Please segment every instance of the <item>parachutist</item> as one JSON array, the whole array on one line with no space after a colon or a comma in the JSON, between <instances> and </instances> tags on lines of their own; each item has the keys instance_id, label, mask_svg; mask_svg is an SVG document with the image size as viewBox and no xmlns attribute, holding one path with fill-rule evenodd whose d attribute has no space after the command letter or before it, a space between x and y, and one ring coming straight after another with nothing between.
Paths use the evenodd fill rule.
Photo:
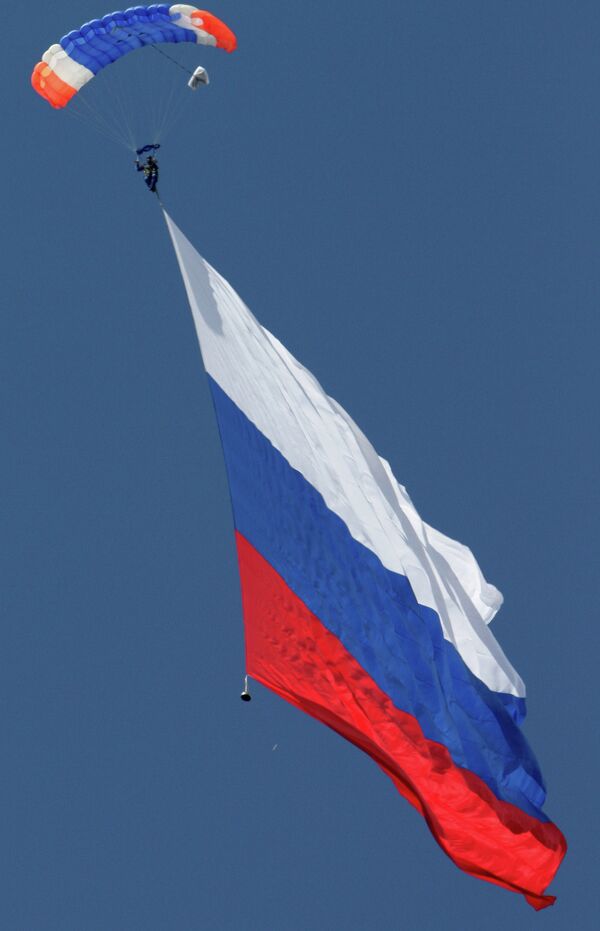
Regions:
<instances>
[{"instance_id":1,"label":"parachutist","mask_svg":"<svg viewBox=\"0 0 600 931\"><path fill-rule=\"evenodd\" d=\"M149 155L145 163L143 165L137 157L135 164L138 172L143 172L145 176L145 182L149 190L154 193L157 193L157 187L159 175L159 167L157 159L153 155Z\"/></svg>"}]
</instances>

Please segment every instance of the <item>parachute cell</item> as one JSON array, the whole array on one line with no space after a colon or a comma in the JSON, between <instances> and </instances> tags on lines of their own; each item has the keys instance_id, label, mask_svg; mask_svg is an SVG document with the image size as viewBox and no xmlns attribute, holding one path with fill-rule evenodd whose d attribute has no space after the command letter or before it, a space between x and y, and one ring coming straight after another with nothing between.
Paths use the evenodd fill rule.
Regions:
<instances>
[{"instance_id":1,"label":"parachute cell","mask_svg":"<svg viewBox=\"0 0 600 931\"><path fill-rule=\"evenodd\" d=\"M32 76L32 84L35 90L55 108L61 109L101 70L136 49L155 44L188 42L221 48L228 52L234 51L237 43L234 33L214 15L187 4L154 4L147 7L137 6L93 20L70 32L47 50L35 67Z\"/></svg>"}]
</instances>

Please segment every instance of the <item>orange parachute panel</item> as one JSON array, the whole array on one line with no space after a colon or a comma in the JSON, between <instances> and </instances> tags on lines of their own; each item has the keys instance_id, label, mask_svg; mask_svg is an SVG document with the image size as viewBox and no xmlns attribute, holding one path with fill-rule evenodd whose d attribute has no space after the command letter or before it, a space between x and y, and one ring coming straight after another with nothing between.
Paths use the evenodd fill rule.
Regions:
<instances>
[{"instance_id":1,"label":"orange parachute panel","mask_svg":"<svg viewBox=\"0 0 600 931\"><path fill-rule=\"evenodd\" d=\"M32 74L31 81L33 88L55 108L59 109L65 107L72 98L77 93L76 89L59 78L45 62L41 61L36 65Z\"/></svg>"},{"instance_id":2,"label":"orange parachute panel","mask_svg":"<svg viewBox=\"0 0 600 931\"><path fill-rule=\"evenodd\" d=\"M228 26L211 13L204 11L197 11L191 14L191 20L199 20L202 22L197 24L198 28L202 28L216 39L217 47L221 48L229 52L233 52L237 46L237 39L235 35Z\"/></svg>"}]
</instances>

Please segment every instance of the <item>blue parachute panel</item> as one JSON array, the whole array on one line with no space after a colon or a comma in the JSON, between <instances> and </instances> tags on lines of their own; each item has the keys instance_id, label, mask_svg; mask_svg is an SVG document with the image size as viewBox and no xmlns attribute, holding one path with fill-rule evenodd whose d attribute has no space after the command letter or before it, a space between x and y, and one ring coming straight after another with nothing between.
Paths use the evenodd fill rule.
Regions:
<instances>
[{"instance_id":1,"label":"blue parachute panel","mask_svg":"<svg viewBox=\"0 0 600 931\"><path fill-rule=\"evenodd\" d=\"M128 53L145 46L160 43L196 42L197 38L195 32L175 25L170 16L170 6L162 3L147 7L139 6L116 12L84 24L80 29L71 31L60 40L60 45L72 59L95 74Z\"/></svg>"}]
</instances>

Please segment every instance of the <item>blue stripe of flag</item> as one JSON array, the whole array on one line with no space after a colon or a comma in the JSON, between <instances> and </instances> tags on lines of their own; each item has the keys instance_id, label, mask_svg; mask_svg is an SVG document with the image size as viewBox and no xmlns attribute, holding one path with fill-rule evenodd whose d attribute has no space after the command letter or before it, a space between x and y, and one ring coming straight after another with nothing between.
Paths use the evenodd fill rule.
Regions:
<instances>
[{"instance_id":1,"label":"blue stripe of flag","mask_svg":"<svg viewBox=\"0 0 600 931\"><path fill-rule=\"evenodd\" d=\"M470 672L454 646L444 638L438 613L417 603L408 579L385 568L373 552L353 538L342 520L328 509L321 495L286 460L235 405L213 379L209 378L220 428L231 491L236 529L260 552L304 603L339 640L399 709L416 717L426 737L442 744L449 750L455 763L480 776L499 799L510 802L539 820L546 820L540 809L546 796L540 769L517 724L525 715L524 699L495 693Z\"/></svg>"}]
</instances>

